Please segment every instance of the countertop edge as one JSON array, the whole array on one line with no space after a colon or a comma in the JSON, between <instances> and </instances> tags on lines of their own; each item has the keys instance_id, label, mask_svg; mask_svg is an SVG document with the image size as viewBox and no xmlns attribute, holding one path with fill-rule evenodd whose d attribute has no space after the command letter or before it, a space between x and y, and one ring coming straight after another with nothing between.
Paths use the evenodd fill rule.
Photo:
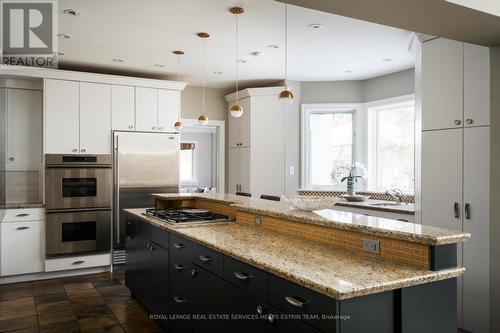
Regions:
<instances>
[{"instance_id":1,"label":"countertop edge","mask_svg":"<svg viewBox=\"0 0 500 333\"><path fill-rule=\"evenodd\" d=\"M183 228L170 227L160 222L155 223L144 216L125 209L127 214L140 219L150 224L189 239L202 245L241 261L300 285L332 298L339 300L343 300L397 289L401 288L414 286L444 280L461 276L465 272L465 268L461 267L453 268L434 272L428 271L422 271L427 273L420 277L410 278L399 281L384 284L374 287L369 287L361 289L355 289L350 292L342 292L326 286L321 287L308 279L303 278L293 273L277 269L273 266L245 257L239 256L209 242L182 233Z\"/></svg>"}]
</instances>

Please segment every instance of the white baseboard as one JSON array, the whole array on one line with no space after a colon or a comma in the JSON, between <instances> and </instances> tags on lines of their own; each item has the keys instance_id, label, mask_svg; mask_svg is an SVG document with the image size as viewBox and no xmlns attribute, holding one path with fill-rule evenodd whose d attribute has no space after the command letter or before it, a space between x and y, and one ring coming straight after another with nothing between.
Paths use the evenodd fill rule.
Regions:
<instances>
[{"instance_id":1,"label":"white baseboard","mask_svg":"<svg viewBox=\"0 0 500 333\"><path fill-rule=\"evenodd\" d=\"M53 272L49 272L29 274L10 276L0 278L0 285L5 284L21 282L25 282L41 280L57 278L73 276L92 274L107 272L111 270L111 266L104 266L98 267L79 269L62 271Z\"/></svg>"}]
</instances>

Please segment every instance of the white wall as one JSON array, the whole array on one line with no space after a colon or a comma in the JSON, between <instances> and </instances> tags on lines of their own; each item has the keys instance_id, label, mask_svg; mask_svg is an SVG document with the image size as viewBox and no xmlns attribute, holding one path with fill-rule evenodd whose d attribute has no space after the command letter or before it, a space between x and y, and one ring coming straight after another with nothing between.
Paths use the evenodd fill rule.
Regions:
<instances>
[{"instance_id":1,"label":"white wall","mask_svg":"<svg viewBox=\"0 0 500 333\"><path fill-rule=\"evenodd\" d=\"M228 89L205 88L205 97L206 109L209 119L214 120L227 120L227 104L224 97L228 92ZM197 119L202 112L202 87L194 86L188 86L181 92L181 114L182 118L193 119Z\"/></svg>"},{"instance_id":2,"label":"white wall","mask_svg":"<svg viewBox=\"0 0 500 333\"><path fill-rule=\"evenodd\" d=\"M414 77L414 68L374 78L366 80L352 81L327 81L301 82L300 86L301 90L302 103L359 103L366 102L404 95L413 94L415 86Z\"/></svg>"}]
</instances>

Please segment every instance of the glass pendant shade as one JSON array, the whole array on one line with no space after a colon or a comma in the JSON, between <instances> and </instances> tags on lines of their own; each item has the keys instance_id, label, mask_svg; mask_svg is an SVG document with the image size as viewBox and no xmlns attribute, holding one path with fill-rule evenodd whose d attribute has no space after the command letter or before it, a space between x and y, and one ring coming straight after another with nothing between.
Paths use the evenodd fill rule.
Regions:
<instances>
[{"instance_id":1,"label":"glass pendant shade","mask_svg":"<svg viewBox=\"0 0 500 333\"><path fill-rule=\"evenodd\" d=\"M282 91L281 91L278 97L281 104L287 105L291 105L293 102L293 94L290 90L286 89Z\"/></svg>"},{"instance_id":2,"label":"glass pendant shade","mask_svg":"<svg viewBox=\"0 0 500 333\"><path fill-rule=\"evenodd\" d=\"M205 114L201 114L203 115L200 115L198 119L198 123L201 125L206 125L208 124L208 120L209 120L207 115Z\"/></svg>"},{"instance_id":3,"label":"glass pendant shade","mask_svg":"<svg viewBox=\"0 0 500 333\"><path fill-rule=\"evenodd\" d=\"M230 109L230 113L232 117L237 118L241 117L243 114L243 110L242 106L238 104L234 104Z\"/></svg>"},{"instance_id":4,"label":"glass pendant shade","mask_svg":"<svg viewBox=\"0 0 500 333\"><path fill-rule=\"evenodd\" d=\"M176 123L175 121L174 127L176 131L181 131L183 127L183 125L182 121L177 121Z\"/></svg>"}]
</instances>

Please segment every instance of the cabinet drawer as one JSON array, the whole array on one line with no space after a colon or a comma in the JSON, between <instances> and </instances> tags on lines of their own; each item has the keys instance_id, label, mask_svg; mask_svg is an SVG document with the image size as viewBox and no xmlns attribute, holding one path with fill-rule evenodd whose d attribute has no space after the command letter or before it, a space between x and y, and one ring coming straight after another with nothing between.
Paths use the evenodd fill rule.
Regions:
<instances>
[{"instance_id":1,"label":"cabinet drawer","mask_svg":"<svg viewBox=\"0 0 500 333\"><path fill-rule=\"evenodd\" d=\"M128 218L126 224L126 235L130 237L134 237L138 235L140 235L148 239L151 239L152 227L149 223L142 221L138 219L130 218Z\"/></svg>"},{"instance_id":2,"label":"cabinet drawer","mask_svg":"<svg viewBox=\"0 0 500 333\"><path fill-rule=\"evenodd\" d=\"M190 260L191 260L192 256L192 249L193 245L191 241L187 239L177 235L171 233L170 236L170 252L173 253L179 254L185 256Z\"/></svg>"},{"instance_id":3,"label":"cabinet drawer","mask_svg":"<svg viewBox=\"0 0 500 333\"><path fill-rule=\"evenodd\" d=\"M195 243L193 246L193 262L199 266L217 275L222 276L223 274L223 255L220 253L208 248Z\"/></svg>"},{"instance_id":4,"label":"cabinet drawer","mask_svg":"<svg viewBox=\"0 0 500 333\"><path fill-rule=\"evenodd\" d=\"M45 271L48 272L55 271L76 269L87 268L93 267L106 266L111 264L109 252L104 254L101 254L84 256L61 258L53 259L49 259L45 260Z\"/></svg>"},{"instance_id":5,"label":"cabinet drawer","mask_svg":"<svg viewBox=\"0 0 500 333\"><path fill-rule=\"evenodd\" d=\"M45 220L45 210L42 208L24 208L22 209L10 209L0 210L0 222L15 222L24 221Z\"/></svg>"},{"instance_id":6,"label":"cabinet drawer","mask_svg":"<svg viewBox=\"0 0 500 333\"><path fill-rule=\"evenodd\" d=\"M170 288L172 296L180 296L190 298L191 296L192 285L191 284L191 274L192 266L191 259L177 253L171 251L170 256Z\"/></svg>"},{"instance_id":7,"label":"cabinet drawer","mask_svg":"<svg viewBox=\"0 0 500 333\"><path fill-rule=\"evenodd\" d=\"M268 274L266 272L247 264L227 256L224 256L224 279L256 296L260 297L262 299L267 299L268 286L267 279Z\"/></svg>"},{"instance_id":8,"label":"cabinet drawer","mask_svg":"<svg viewBox=\"0 0 500 333\"><path fill-rule=\"evenodd\" d=\"M286 314L285 314L276 308L270 306L269 312L273 317L272 321L269 325L269 333L281 333L290 332L313 333L320 333L322 332L299 320L295 319L294 320L286 318Z\"/></svg>"},{"instance_id":9,"label":"cabinet drawer","mask_svg":"<svg viewBox=\"0 0 500 333\"><path fill-rule=\"evenodd\" d=\"M16 222L4 223L0 225L0 275L4 276L31 273L42 272L45 258L45 248L44 244L45 234L43 226L43 221L26 221L22 222Z\"/></svg>"},{"instance_id":10,"label":"cabinet drawer","mask_svg":"<svg viewBox=\"0 0 500 333\"><path fill-rule=\"evenodd\" d=\"M321 318L323 314L330 316L335 315L337 306L336 300L286 280L270 274L269 277L269 303L288 314L315 315ZM335 320L308 319L304 321L321 330L327 332L335 332L336 326Z\"/></svg>"},{"instance_id":11,"label":"cabinet drawer","mask_svg":"<svg viewBox=\"0 0 500 333\"><path fill-rule=\"evenodd\" d=\"M168 250L169 248L169 232L160 228L153 226L151 226L151 239L152 241Z\"/></svg>"}]
</instances>

